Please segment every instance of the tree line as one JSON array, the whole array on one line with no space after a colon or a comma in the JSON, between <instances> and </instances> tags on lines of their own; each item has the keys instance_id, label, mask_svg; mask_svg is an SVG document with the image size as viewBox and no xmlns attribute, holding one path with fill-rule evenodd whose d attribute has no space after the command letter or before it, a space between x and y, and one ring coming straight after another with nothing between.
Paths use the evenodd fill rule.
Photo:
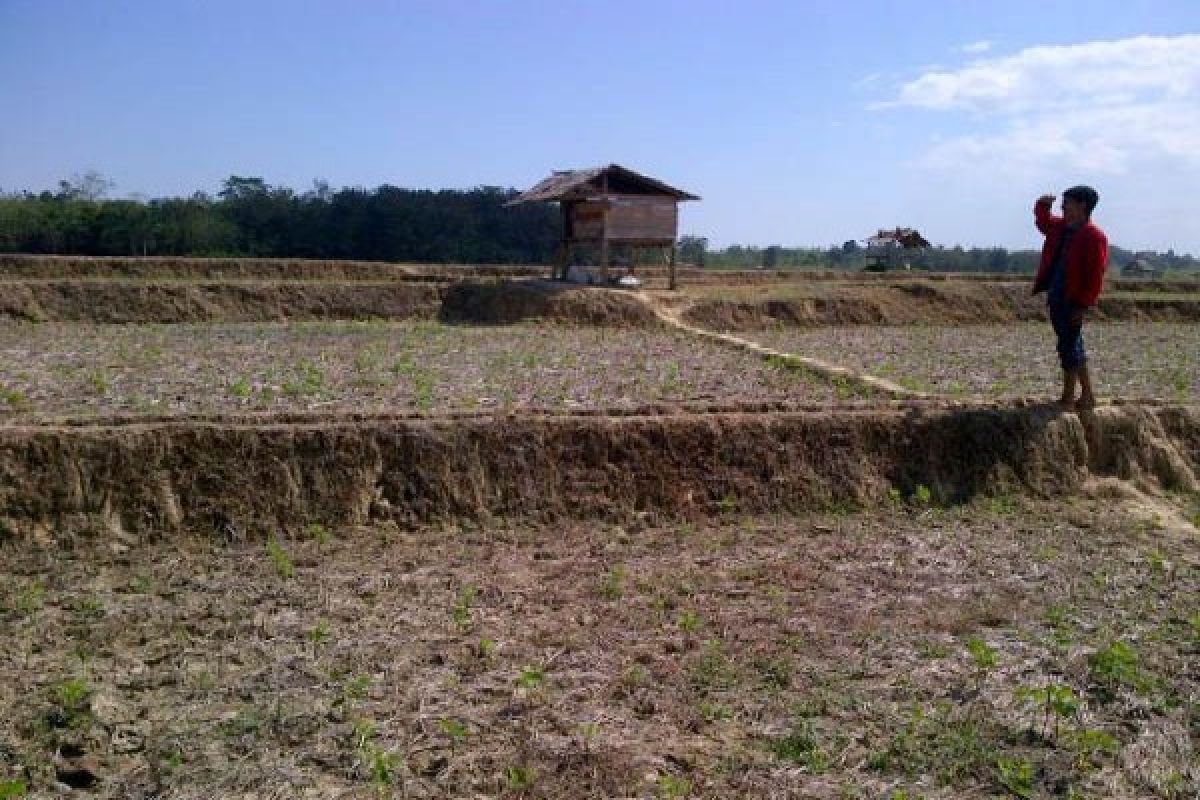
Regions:
<instances>
[{"instance_id":1,"label":"tree line","mask_svg":"<svg viewBox=\"0 0 1200 800\"><path fill-rule=\"evenodd\" d=\"M763 247L736 245L711 250L705 237L689 235L680 238L678 250L682 261L718 269L815 269L862 270L867 264L867 249L855 240L826 247L784 247L776 245ZM1014 250L998 247L939 246L899 252L897 260L913 269L937 272L974 272L1030 274L1036 271L1040 257L1040 249ZM1109 259L1110 269L1119 269L1136 258L1143 258L1152 266L1169 273L1200 271L1200 258L1185 254L1132 251L1110 243Z\"/></svg>"},{"instance_id":2,"label":"tree line","mask_svg":"<svg viewBox=\"0 0 1200 800\"><path fill-rule=\"evenodd\" d=\"M559 213L552 204L538 203L505 206L518 194L516 189L484 186L465 190L406 189L389 185L333 190L322 180L303 192L268 184L260 177L229 176L217 193L144 200L107 198L112 183L95 172L61 182L55 191L0 192L0 252L104 256L263 257L446 263L549 264L554 259L560 233ZM730 246L714 250L703 236L685 235L678 242L679 261L714 268L802 268L859 270L867 263L865 249L855 240L828 247ZM1037 267L1038 251L936 246L903 254L911 268L942 271L1030 273ZM1139 255L1166 271L1200 270L1200 259L1170 252ZM1117 268L1132 260L1135 254L1114 245L1110 262Z\"/></svg>"},{"instance_id":3,"label":"tree line","mask_svg":"<svg viewBox=\"0 0 1200 800\"><path fill-rule=\"evenodd\" d=\"M335 191L319 180L305 193L270 185L256 177L230 176L215 197L199 191L187 198L109 199L104 196L110 185L94 174L61 183L56 191L0 193L0 252L110 256L265 257L447 263L549 263L557 247L560 225L557 210L543 203L505 207L517 191L488 186L462 190L416 190L383 185L374 189L346 188Z\"/></svg>"}]
</instances>

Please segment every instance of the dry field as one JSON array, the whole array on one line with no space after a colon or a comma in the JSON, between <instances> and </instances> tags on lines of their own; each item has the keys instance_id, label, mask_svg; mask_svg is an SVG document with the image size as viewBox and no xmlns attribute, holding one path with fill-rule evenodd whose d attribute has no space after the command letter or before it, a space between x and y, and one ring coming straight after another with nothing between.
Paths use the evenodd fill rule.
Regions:
<instances>
[{"instance_id":1,"label":"dry field","mask_svg":"<svg viewBox=\"0 0 1200 800\"><path fill-rule=\"evenodd\" d=\"M847 390L805 373L777 368L675 331L527 325L499 327L448 326L432 322L388 323L319 322L315 323L109 326L49 324L0 325L0 419L123 412L166 414L245 410L266 411L361 411L549 408L566 409L634 407L657 402L679 403L750 400L833 401Z\"/></svg>"},{"instance_id":2,"label":"dry field","mask_svg":"<svg viewBox=\"0 0 1200 800\"><path fill-rule=\"evenodd\" d=\"M1058 366L1053 333L1048 323L1027 322L1002 325L939 327L912 326L900 327L861 326L813 330L781 329L744 334L748 338L783 350L827 359L876 376L886 378L912 389L954 397L979 396L994 399L1055 394L1058 389ZM1101 397L1151 398L1194 404L1200 396L1200 324L1140 323L1093 323L1086 326L1084 336Z\"/></svg>"},{"instance_id":3,"label":"dry field","mask_svg":"<svg viewBox=\"0 0 1200 800\"><path fill-rule=\"evenodd\" d=\"M87 787L92 797L533 797L562 798L1195 797L1200 736L1200 557L1181 513L1200 513L1200 497L1133 512L1116 487L1053 506L1006 496L951 510L930 507L918 496L891 509L789 517L724 516L698 524L632 518L628 524L570 524L560 529L501 524L422 530L309 528L297 537L229 545L207 538L151 542L79 541L67 549L4 543L0 614L7 641L0 659L0 776L49 797L56 782Z\"/></svg>"},{"instance_id":4,"label":"dry field","mask_svg":"<svg viewBox=\"0 0 1200 800\"><path fill-rule=\"evenodd\" d=\"M589 319L597 324L450 325L427 320L108 325L0 322L0 797L193 798L1094 798L1200 798L1200 497L1184 479L1197 473L1200 435L1195 409L1101 409L1088 420L1011 402L994 409L937 400L891 404L851 379L831 379L662 326L632 293L564 294L552 308L532 287L458 293L455 313ZM862 293L832 279L799 286L702 287L661 303L758 342L956 400L1004 400L1056 391L1053 340L1045 322L956 326L981 307L1006 320L1040 312L1014 286L873 286ZM1086 330L1102 394L1195 405L1200 394L1200 325L1106 321ZM291 265L219 262L180 265L181 273L236 278L292 270ZM138 279L145 264L60 263L63 272L123 269ZM187 532L166 537L148 508ZM808 405L802 415L762 410L770 404ZM252 521L223 515L226 510L267 509ZM369 523L341 528L314 523L338 518ZM391 411L421 415L392 425ZM720 416L702 408L743 404Z\"/></svg>"}]
</instances>

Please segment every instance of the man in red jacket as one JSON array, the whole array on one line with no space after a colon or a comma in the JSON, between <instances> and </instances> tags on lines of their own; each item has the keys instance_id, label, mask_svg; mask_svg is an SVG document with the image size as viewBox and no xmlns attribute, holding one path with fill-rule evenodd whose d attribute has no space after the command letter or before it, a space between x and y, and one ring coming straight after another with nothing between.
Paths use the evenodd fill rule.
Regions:
<instances>
[{"instance_id":1,"label":"man in red jacket","mask_svg":"<svg viewBox=\"0 0 1200 800\"><path fill-rule=\"evenodd\" d=\"M1098 193L1089 186L1077 186L1064 191L1062 199L1062 217L1051 213L1054 195L1044 195L1037 200L1034 209L1036 227L1046 236L1032 294L1047 290L1049 313L1057 339L1057 350L1063 372L1063 389L1058 405L1065 410L1091 410L1096 403L1082 336L1082 326L1087 310L1095 305L1102 289L1107 260L1107 237L1089 218L1098 201ZM1074 397L1077 383L1082 388L1079 398Z\"/></svg>"}]
</instances>

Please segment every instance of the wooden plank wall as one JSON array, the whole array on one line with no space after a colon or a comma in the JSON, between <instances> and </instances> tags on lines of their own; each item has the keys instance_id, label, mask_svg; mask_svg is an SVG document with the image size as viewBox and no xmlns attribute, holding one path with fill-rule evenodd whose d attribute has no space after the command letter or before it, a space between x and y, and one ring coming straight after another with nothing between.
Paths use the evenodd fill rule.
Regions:
<instances>
[{"instance_id":1,"label":"wooden plank wall","mask_svg":"<svg viewBox=\"0 0 1200 800\"><path fill-rule=\"evenodd\" d=\"M606 198L581 202L573 206L574 215L572 233L575 239L601 239L604 233L606 213L608 239L613 242L658 240L675 241L677 226L677 204L672 198L630 195L611 195Z\"/></svg>"}]
</instances>

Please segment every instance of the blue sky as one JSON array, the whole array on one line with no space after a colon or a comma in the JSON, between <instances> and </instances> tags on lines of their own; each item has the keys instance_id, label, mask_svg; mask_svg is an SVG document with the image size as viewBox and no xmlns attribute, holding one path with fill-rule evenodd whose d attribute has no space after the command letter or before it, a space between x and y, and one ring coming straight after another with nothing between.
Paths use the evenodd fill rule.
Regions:
<instances>
[{"instance_id":1,"label":"blue sky","mask_svg":"<svg viewBox=\"0 0 1200 800\"><path fill-rule=\"evenodd\" d=\"M96 169L116 182L113 194L172 195L215 190L229 174L252 175L303 190L319 177L334 185L430 187L529 186L553 169L618 162L702 195L682 215L682 231L708 236L713 243L823 245L864 237L878 227L913 224L938 244L1035 246L1028 208L1036 195L1086 181L1102 192L1096 218L1117 244L1200 253L1200 218L1192 195L1200 184L1200 2L1098 2L657 2L357 2L0 0L0 186L3 190L53 188L59 179Z\"/></svg>"}]
</instances>

